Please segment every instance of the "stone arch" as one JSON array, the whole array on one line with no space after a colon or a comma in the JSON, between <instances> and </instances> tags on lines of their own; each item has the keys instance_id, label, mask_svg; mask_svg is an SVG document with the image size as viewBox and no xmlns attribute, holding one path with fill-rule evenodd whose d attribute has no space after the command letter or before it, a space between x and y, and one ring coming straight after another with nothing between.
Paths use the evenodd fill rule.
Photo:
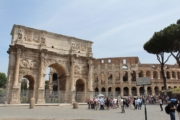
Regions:
<instances>
[{"instance_id":1,"label":"stone arch","mask_svg":"<svg viewBox=\"0 0 180 120\"><path fill-rule=\"evenodd\" d=\"M139 88L140 94L140 95L144 95L144 88L142 87Z\"/></svg>"},{"instance_id":2,"label":"stone arch","mask_svg":"<svg viewBox=\"0 0 180 120\"><path fill-rule=\"evenodd\" d=\"M109 87L108 90L108 96L112 96L113 95L112 92L112 87Z\"/></svg>"},{"instance_id":3,"label":"stone arch","mask_svg":"<svg viewBox=\"0 0 180 120\"><path fill-rule=\"evenodd\" d=\"M163 77L160 71L160 79L163 79Z\"/></svg>"},{"instance_id":4,"label":"stone arch","mask_svg":"<svg viewBox=\"0 0 180 120\"><path fill-rule=\"evenodd\" d=\"M55 79L54 77L54 82L57 82L53 85L53 89L58 91L61 90L59 91L64 91L68 88L66 88L67 78L67 74L68 76L66 69L61 64L57 63L51 63L51 62L48 64L46 64L46 68L49 67L54 69L55 70L54 73L53 72ZM55 80L56 79L58 80Z\"/></svg>"},{"instance_id":5,"label":"stone arch","mask_svg":"<svg viewBox=\"0 0 180 120\"><path fill-rule=\"evenodd\" d=\"M172 87L170 86L168 86L168 89L172 89Z\"/></svg>"},{"instance_id":6,"label":"stone arch","mask_svg":"<svg viewBox=\"0 0 180 120\"><path fill-rule=\"evenodd\" d=\"M163 87L162 85L161 90L164 90L164 86Z\"/></svg>"},{"instance_id":7,"label":"stone arch","mask_svg":"<svg viewBox=\"0 0 180 120\"><path fill-rule=\"evenodd\" d=\"M175 79L176 79L176 75L174 71L172 71L172 78Z\"/></svg>"},{"instance_id":8,"label":"stone arch","mask_svg":"<svg viewBox=\"0 0 180 120\"><path fill-rule=\"evenodd\" d=\"M151 77L151 72L150 71L146 71L146 77Z\"/></svg>"},{"instance_id":9,"label":"stone arch","mask_svg":"<svg viewBox=\"0 0 180 120\"><path fill-rule=\"evenodd\" d=\"M135 87L130 88L132 89L132 94L133 96L137 96L137 88Z\"/></svg>"},{"instance_id":10,"label":"stone arch","mask_svg":"<svg viewBox=\"0 0 180 120\"><path fill-rule=\"evenodd\" d=\"M102 87L101 89L101 93L105 95L106 94L106 90L105 87Z\"/></svg>"},{"instance_id":11,"label":"stone arch","mask_svg":"<svg viewBox=\"0 0 180 120\"><path fill-rule=\"evenodd\" d=\"M180 72L177 72L177 78L180 79Z\"/></svg>"},{"instance_id":12,"label":"stone arch","mask_svg":"<svg viewBox=\"0 0 180 120\"><path fill-rule=\"evenodd\" d=\"M169 79L170 79L170 72L168 70L166 73L166 78Z\"/></svg>"},{"instance_id":13,"label":"stone arch","mask_svg":"<svg viewBox=\"0 0 180 120\"><path fill-rule=\"evenodd\" d=\"M152 89L149 85L147 88L147 93L148 95L152 95Z\"/></svg>"},{"instance_id":14,"label":"stone arch","mask_svg":"<svg viewBox=\"0 0 180 120\"><path fill-rule=\"evenodd\" d=\"M96 97L99 93L99 90L97 86L94 90L95 94Z\"/></svg>"},{"instance_id":15,"label":"stone arch","mask_svg":"<svg viewBox=\"0 0 180 120\"><path fill-rule=\"evenodd\" d=\"M35 80L33 76L31 75L23 75L23 78L21 82L21 86L20 89L21 87L20 98L21 103L29 103L31 98L35 98L35 92L34 94L35 84ZM30 81L26 83L23 83L26 81L23 81L23 79L26 80ZM27 89L24 89L24 87L27 87ZM37 99L34 100L37 101ZM27 85L28 84L30 85Z\"/></svg>"},{"instance_id":16,"label":"stone arch","mask_svg":"<svg viewBox=\"0 0 180 120\"><path fill-rule=\"evenodd\" d=\"M158 72L157 71L153 71L153 79L158 79Z\"/></svg>"},{"instance_id":17,"label":"stone arch","mask_svg":"<svg viewBox=\"0 0 180 120\"><path fill-rule=\"evenodd\" d=\"M139 72L139 77L144 77L143 71L141 69Z\"/></svg>"},{"instance_id":18,"label":"stone arch","mask_svg":"<svg viewBox=\"0 0 180 120\"><path fill-rule=\"evenodd\" d=\"M129 72L125 71L123 73L123 81L128 81L128 73Z\"/></svg>"},{"instance_id":19,"label":"stone arch","mask_svg":"<svg viewBox=\"0 0 180 120\"><path fill-rule=\"evenodd\" d=\"M68 73L67 69L65 69L64 65L60 64L57 62L52 62L54 61L50 62L45 61L44 64L45 62L45 66L44 73L46 73L46 69L47 67L51 67L56 70L56 71L59 76L65 75L69 74Z\"/></svg>"},{"instance_id":20,"label":"stone arch","mask_svg":"<svg viewBox=\"0 0 180 120\"><path fill-rule=\"evenodd\" d=\"M177 88L177 86L174 86L174 88Z\"/></svg>"},{"instance_id":21,"label":"stone arch","mask_svg":"<svg viewBox=\"0 0 180 120\"><path fill-rule=\"evenodd\" d=\"M159 95L159 87L157 86L154 87L155 95Z\"/></svg>"},{"instance_id":22,"label":"stone arch","mask_svg":"<svg viewBox=\"0 0 180 120\"><path fill-rule=\"evenodd\" d=\"M115 90L115 96L117 96L121 95L121 91L120 87L116 87Z\"/></svg>"},{"instance_id":23,"label":"stone arch","mask_svg":"<svg viewBox=\"0 0 180 120\"><path fill-rule=\"evenodd\" d=\"M123 90L124 97L125 96L129 96L129 88L128 87L124 87Z\"/></svg>"},{"instance_id":24,"label":"stone arch","mask_svg":"<svg viewBox=\"0 0 180 120\"><path fill-rule=\"evenodd\" d=\"M75 86L76 86L75 89L76 93L75 100L78 102L84 102L85 98L84 100L85 90L85 83L83 79L77 79L75 83L76 83Z\"/></svg>"},{"instance_id":25,"label":"stone arch","mask_svg":"<svg viewBox=\"0 0 180 120\"><path fill-rule=\"evenodd\" d=\"M136 73L137 72L133 71L131 73L131 81L136 81Z\"/></svg>"}]
</instances>

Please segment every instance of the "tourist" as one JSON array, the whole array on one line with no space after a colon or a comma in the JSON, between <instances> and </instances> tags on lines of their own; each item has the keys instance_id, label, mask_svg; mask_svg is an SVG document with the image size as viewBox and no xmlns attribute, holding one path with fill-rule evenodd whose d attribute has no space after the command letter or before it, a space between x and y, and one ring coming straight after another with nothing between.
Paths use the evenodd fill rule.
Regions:
<instances>
[{"instance_id":1,"label":"tourist","mask_svg":"<svg viewBox=\"0 0 180 120\"><path fill-rule=\"evenodd\" d=\"M107 96L106 98L106 102L107 110L109 110L110 102L110 100Z\"/></svg>"},{"instance_id":2,"label":"tourist","mask_svg":"<svg viewBox=\"0 0 180 120\"><path fill-rule=\"evenodd\" d=\"M171 101L168 105L170 106L170 118L171 120L175 120L175 112L176 108L175 103L174 105Z\"/></svg>"},{"instance_id":3,"label":"tourist","mask_svg":"<svg viewBox=\"0 0 180 120\"><path fill-rule=\"evenodd\" d=\"M89 110L91 107L91 100L89 99L87 100L88 108Z\"/></svg>"},{"instance_id":4,"label":"tourist","mask_svg":"<svg viewBox=\"0 0 180 120\"><path fill-rule=\"evenodd\" d=\"M161 98L160 96L158 101L161 109L161 111L163 111L162 104L163 104L162 101L162 96Z\"/></svg>"},{"instance_id":5,"label":"tourist","mask_svg":"<svg viewBox=\"0 0 180 120\"><path fill-rule=\"evenodd\" d=\"M142 103L142 99L140 98L138 98L137 101L138 105L138 109L141 110Z\"/></svg>"},{"instance_id":6,"label":"tourist","mask_svg":"<svg viewBox=\"0 0 180 120\"><path fill-rule=\"evenodd\" d=\"M177 110L178 115L179 119L180 120L180 101L178 101Z\"/></svg>"},{"instance_id":7,"label":"tourist","mask_svg":"<svg viewBox=\"0 0 180 120\"><path fill-rule=\"evenodd\" d=\"M121 106L121 111L122 109L121 113L125 113L125 111L124 107L125 103L124 104L125 100L122 98L120 102Z\"/></svg>"},{"instance_id":8,"label":"tourist","mask_svg":"<svg viewBox=\"0 0 180 120\"><path fill-rule=\"evenodd\" d=\"M104 110L104 98L100 98L100 110Z\"/></svg>"}]
</instances>

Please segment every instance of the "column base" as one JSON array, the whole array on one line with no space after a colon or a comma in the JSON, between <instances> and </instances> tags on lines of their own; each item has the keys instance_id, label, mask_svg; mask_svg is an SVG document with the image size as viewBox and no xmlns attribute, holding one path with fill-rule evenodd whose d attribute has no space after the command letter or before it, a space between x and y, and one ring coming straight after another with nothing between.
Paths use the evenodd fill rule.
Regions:
<instances>
[{"instance_id":1,"label":"column base","mask_svg":"<svg viewBox=\"0 0 180 120\"><path fill-rule=\"evenodd\" d=\"M44 90L43 89L39 89L38 92L38 97L37 104L44 104L45 103L44 96Z\"/></svg>"},{"instance_id":2,"label":"column base","mask_svg":"<svg viewBox=\"0 0 180 120\"><path fill-rule=\"evenodd\" d=\"M11 93L11 100L10 100L10 104L20 104L20 100L19 100L20 98L18 97L19 95L18 95L18 91L19 89L18 88L13 88ZM19 99L18 99L19 98Z\"/></svg>"}]
</instances>

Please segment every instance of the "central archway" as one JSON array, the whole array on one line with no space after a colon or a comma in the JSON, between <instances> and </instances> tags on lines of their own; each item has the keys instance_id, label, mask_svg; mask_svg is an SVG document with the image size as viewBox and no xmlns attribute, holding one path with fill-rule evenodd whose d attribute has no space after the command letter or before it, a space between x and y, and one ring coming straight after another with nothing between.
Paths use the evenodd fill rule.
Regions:
<instances>
[{"instance_id":1,"label":"central archway","mask_svg":"<svg viewBox=\"0 0 180 120\"><path fill-rule=\"evenodd\" d=\"M45 97L46 103L55 103L66 102L68 99L66 93L68 89L67 87L66 89L67 85L67 74L65 68L61 65L57 63L53 63L49 65L48 64L47 69L49 66L50 70L48 74L49 74L49 82L48 87L49 85L48 89L45 90Z\"/></svg>"}]
</instances>

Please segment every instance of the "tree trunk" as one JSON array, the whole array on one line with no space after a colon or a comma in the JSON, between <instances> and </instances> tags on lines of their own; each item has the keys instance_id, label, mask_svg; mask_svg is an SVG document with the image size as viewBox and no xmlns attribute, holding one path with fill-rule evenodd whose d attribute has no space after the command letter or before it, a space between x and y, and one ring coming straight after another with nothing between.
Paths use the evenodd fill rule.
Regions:
<instances>
[{"instance_id":1,"label":"tree trunk","mask_svg":"<svg viewBox=\"0 0 180 120\"><path fill-rule=\"evenodd\" d=\"M167 90L166 79L164 71L164 63L161 63L161 73L163 78L164 86L164 95L167 95Z\"/></svg>"}]
</instances>

